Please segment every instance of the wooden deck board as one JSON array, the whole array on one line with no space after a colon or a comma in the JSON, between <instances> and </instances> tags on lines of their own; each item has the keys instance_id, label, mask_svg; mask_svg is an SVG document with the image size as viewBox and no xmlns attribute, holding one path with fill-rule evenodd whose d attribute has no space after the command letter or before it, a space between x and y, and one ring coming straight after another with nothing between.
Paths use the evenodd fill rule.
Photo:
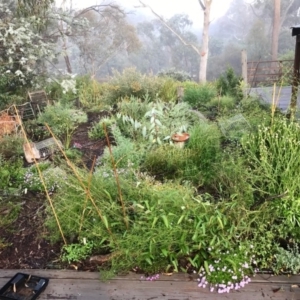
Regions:
<instances>
[{"instance_id":1,"label":"wooden deck board","mask_svg":"<svg viewBox=\"0 0 300 300\"><path fill-rule=\"evenodd\" d=\"M0 270L0 286L3 286L15 273L19 272L46 277L50 279L49 285L39 298L40 300L51 299L75 299L98 300L155 300L159 299L170 300L186 300L203 299L207 300L220 299L243 300L264 300L268 299L289 300L295 300L300 299L300 288L291 286L300 282L300 277L296 276L289 278L285 276L273 277L266 275L260 276L256 276L251 283L241 290L225 294L210 293L208 289L197 288L196 276L192 282L187 274L175 274L172 276L162 276L159 280L152 282L140 280L140 275L134 274L130 274L126 276L119 276L111 280L103 282L99 280L99 273L81 272L58 270ZM272 290L281 288L275 294Z\"/></svg>"}]
</instances>

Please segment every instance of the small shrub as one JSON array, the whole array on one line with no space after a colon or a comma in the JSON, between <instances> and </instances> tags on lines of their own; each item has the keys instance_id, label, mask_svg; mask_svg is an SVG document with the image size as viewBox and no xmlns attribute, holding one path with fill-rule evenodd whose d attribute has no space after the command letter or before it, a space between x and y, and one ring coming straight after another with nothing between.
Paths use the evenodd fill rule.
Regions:
<instances>
[{"instance_id":1,"label":"small shrub","mask_svg":"<svg viewBox=\"0 0 300 300\"><path fill-rule=\"evenodd\" d=\"M217 96L217 91L214 85L208 83L206 84L200 84L202 85L195 84L191 84L185 85L185 89L184 94L183 101L187 102L188 104L194 108L203 109L211 100Z\"/></svg>"},{"instance_id":2,"label":"small shrub","mask_svg":"<svg viewBox=\"0 0 300 300\"><path fill-rule=\"evenodd\" d=\"M106 90L108 87L106 83L101 84L95 80L90 78L91 77L82 77L77 81L79 101L83 108L91 110L98 111L105 108L105 107L108 103L105 100L104 93L105 95Z\"/></svg>"},{"instance_id":3,"label":"small shrub","mask_svg":"<svg viewBox=\"0 0 300 300\"><path fill-rule=\"evenodd\" d=\"M62 261L64 262L68 262L69 264L73 262L79 262L86 259L89 255L90 256L93 250L94 246L93 242L90 242L86 241L80 244L71 244L63 246Z\"/></svg>"},{"instance_id":4,"label":"small shrub","mask_svg":"<svg viewBox=\"0 0 300 300\"><path fill-rule=\"evenodd\" d=\"M211 106L216 107L219 112L223 113L230 112L235 108L236 108L236 100L231 96L224 96L220 97L217 97L211 100L209 104L209 108Z\"/></svg>"},{"instance_id":5,"label":"small shrub","mask_svg":"<svg viewBox=\"0 0 300 300\"><path fill-rule=\"evenodd\" d=\"M48 105L43 113L38 116L38 122L43 124L47 123L55 135L59 138L63 139L66 148L69 148L72 136L75 130L79 124L87 121L87 114L80 110L75 109L70 106L63 106L61 102L57 102L53 105Z\"/></svg>"},{"instance_id":6,"label":"small shrub","mask_svg":"<svg viewBox=\"0 0 300 300\"><path fill-rule=\"evenodd\" d=\"M177 81L183 82L187 81L191 81L192 78L191 77L188 73L184 71L179 71L174 69L170 69L168 70L162 71L158 73L158 76L161 77L166 77L171 78Z\"/></svg>"},{"instance_id":7,"label":"small shrub","mask_svg":"<svg viewBox=\"0 0 300 300\"><path fill-rule=\"evenodd\" d=\"M277 251L279 252L275 255L275 264L274 268L277 273L283 272L287 272L291 274L295 275L299 274L300 270L300 258L299 247L297 244L293 244L292 248L291 246L290 248L289 245L287 250L281 247L278 247Z\"/></svg>"},{"instance_id":8,"label":"small shrub","mask_svg":"<svg viewBox=\"0 0 300 300\"><path fill-rule=\"evenodd\" d=\"M52 193L62 186L64 183L64 179L66 179L66 174L63 170L58 167L52 167L50 163L47 162L43 163L39 163L39 167L44 181L47 189L49 193ZM34 165L26 169L24 176L24 180L22 186L29 191L38 192L43 192L45 191L43 183L41 179L38 171L35 165Z\"/></svg>"},{"instance_id":9,"label":"small shrub","mask_svg":"<svg viewBox=\"0 0 300 300\"><path fill-rule=\"evenodd\" d=\"M219 79L217 81L217 88L218 90L220 95L225 95L234 97L240 101L243 97L243 92L240 87L241 78L237 77L234 72L233 68L229 67L226 71L225 74L221 75Z\"/></svg>"},{"instance_id":10,"label":"small shrub","mask_svg":"<svg viewBox=\"0 0 300 300\"><path fill-rule=\"evenodd\" d=\"M145 159L141 168L146 171L153 176L158 179L162 180L169 179L182 178L190 155L191 155L191 151L184 149L180 149L169 144L164 144L151 151L147 152Z\"/></svg>"},{"instance_id":11,"label":"small shrub","mask_svg":"<svg viewBox=\"0 0 300 300\"><path fill-rule=\"evenodd\" d=\"M143 75L137 71L133 68L128 68L130 69L126 69L121 73L114 71L113 76L111 78L105 91L104 97L108 104L112 105L118 102L122 98L133 96L142 99L144 95L148 93L151 100L155 99L157 94L159 93L160 89L163 84L164 80L156 76L150 75Z\"/></svg>"},{"instance_id":12,"label":"small shrub","mask_svg":"<svg viewBox=\"0 0 300 300\"><path fill-rule=\"evenodd\" d=\"M108 134L111 130L111 127L117 122L112 118L104 117L106 118L102 118L99 122L94 124L90 130L88 131L88 135L90 139L95 139L93 140L102 139L106 137L104 127L105 126Z\"/></svg>"},{"instance_id":13,"label":"small shrub","mask_svg":"<svg viewBox=\"0 0 300 300\"><path fill-rule=\"evenodd\" d=\"M7 160L16 157L20 157L22 154L23 156L23 146L24 140L22 137L16 136L5 136L0 139L0 156Z\"/></svg>"},{"instance_id":14,"label":"small shrub","mask_svg":"<svg viewBox=\"0 0 300 300\"><path fill-rule=\"evenodd\" d=\"M20 158L15 158L8 160L4 159L0 153L0 189L5 191L17 189L20 189L22 185L22 178L24 174L25 170L23 167L23 160Z\"/></svg>"},{"instance_id":15,"label":"small shrub","mask_svg":"<svg viewBox=\"0 0 300 300\"><path fill-rule=\"evenodd\" d=\"M215 175L217 171L216 167L220 158L221 151L221 134L217 126L214 124L201 123L194 126L189 130L190 136L189 141L187 145L187 149L190 149L192 153L189 159L189 166L186 170L186 178L191 180L197 184L197 185L201 185L210 181Z\"/></svg>"},{"instance_id":16,"label":"small shrub","mask_svg":"<svg viewBox=\"0 0 300 300\"><path fill-rule=\"evenodd\" d=\"M163 83L159 91L158 97L164 102L173 102L177 100L178 98L177 93L177 89L179 86L178 81L174 81L176 80L170 78L166 78Z\"/></svg>"}]
</instances>

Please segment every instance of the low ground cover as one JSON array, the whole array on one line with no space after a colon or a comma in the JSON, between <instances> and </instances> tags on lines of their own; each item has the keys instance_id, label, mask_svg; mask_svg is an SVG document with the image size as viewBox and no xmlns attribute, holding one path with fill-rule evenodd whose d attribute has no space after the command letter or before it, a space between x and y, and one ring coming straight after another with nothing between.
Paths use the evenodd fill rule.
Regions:
<instances>
[{"instance_id":1,"label":"low ground cover","mask_svg":"<svg viewBox=\"0 0 300 300\"><path fill-rule=\"evenodd\" d=\"M149 273L182 271L199 273L199 285L225 291L240 287L249 282L249 275L266 268L275 272L299 272L299 180L297 174L299 167L298 145L300 141L299 124L297 120L288 120L280 113L260 103L259 99L243 99L238 78L229 70L218 82L201 85L189 82L180 83L170 78L151 76L147 77L130 70L123 73L117 73L110 82L102 85L84 78L78 85L79 95L84 95L80 108L74 108L71 95L47 109L39 117L38 122L47 122L58 137L64 140L67 151L52 155L51 161L40 163L26 168L15 159L13 164L7 154L10 146L0 146L1 188L8 196L12 191L45 193L45 186L50 198L45 203L45 229L50 240L54 243L65 243L60 256L62 262L77 265L96 255L103 257L98 263L102 272L109 276L129 270L138 270ZM91 107L89 100L94 104L93 113L103 116L85 127L86 143L76 143L74 135L81 122L85 122ZM105 143L103 155L92 158L88 167L81 162L84 149L100 140ZM188 132L190 137L184 147L179 147L172 139L172 134ZM186 87L184 99L176 99L176 89L182 85ZM12 223L19 210L13 209L8 219ZM52 112L59 108L61 116L57 127L57 115ZM293 264L288 264L288 256L293 256ZM64 97L56 89L56 97ZM3 240L0 245L8 247Z\"/></svg>"}]
</instances>

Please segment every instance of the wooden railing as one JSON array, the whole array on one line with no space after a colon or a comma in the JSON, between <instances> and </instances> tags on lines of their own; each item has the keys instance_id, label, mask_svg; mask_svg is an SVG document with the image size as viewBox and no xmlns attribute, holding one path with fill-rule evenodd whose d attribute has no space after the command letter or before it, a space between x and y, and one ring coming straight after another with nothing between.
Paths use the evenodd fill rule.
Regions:
<instances>
[{"instance_id":1,"label":"wooden railing","mask_svg":"<svg viewBox=\"0 0 300 300\"><path fill-rule=\"evenodd\" d=\"M280 83L286 85L291 85L293 76L293 66L294 60L283 60L275 61L269 60L271 61L251 61L247 62L247 73L248 83L251 87L264 86L269 86L275 83Z\"/></svg>"}]
</instances>

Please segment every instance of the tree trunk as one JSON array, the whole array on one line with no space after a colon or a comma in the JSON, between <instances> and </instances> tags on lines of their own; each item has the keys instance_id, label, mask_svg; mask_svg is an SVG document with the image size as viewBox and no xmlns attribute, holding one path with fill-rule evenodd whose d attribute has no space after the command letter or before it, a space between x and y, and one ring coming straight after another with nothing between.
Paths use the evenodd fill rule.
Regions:
<instances>
[{"instance_id":1,"label":"tree trunk","mask_svg":"<svg viewBox=\"0 0 300 300\"><path fill-rule=\"evenodd\" d=\"M278 58L278 45L280 29L280 24L281 6L281 0L273 0L274 4L273 26L272 39L272 60L277 60Z\"/></svg>"},{"instance_id":2,"label":"tree trunk","mask_svg":"<svg viewBox=\"0 0 300 300\"><path fill-rule=\"evenodd\" d=\"M204 0L204 6L201 0L199 0L199 2L204 11L204 21L203 25L202 42L199 72L199 81L200 83L204 83L206 82L207 68L208 55L209 43L209 34L210 16L210 12L211 8L212 0Z\"/></svg>"}]
</instances>

